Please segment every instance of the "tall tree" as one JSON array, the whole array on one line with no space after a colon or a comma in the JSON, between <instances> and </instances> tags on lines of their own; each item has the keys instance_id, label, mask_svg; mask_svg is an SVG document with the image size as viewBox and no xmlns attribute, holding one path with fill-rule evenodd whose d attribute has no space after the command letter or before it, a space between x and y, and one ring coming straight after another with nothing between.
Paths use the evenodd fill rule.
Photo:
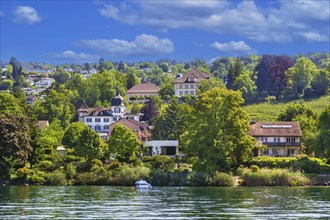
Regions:
<instances>
[{"instance_id":1,"label":"tall tree","mask_svg":"<svg viewBox=\"0 0 330 220\"><path fill-rule=\"evenodd\" d=\"M323 112L319 115L317 127L318 129L317 138L315 146L315 151L317 156L326 158L330 161L330 105L327 105Z\"/></svg>"},{"instance_id":2,"label":"tall tree","mask_svg":"<svg viewBox=\"0 0 330 220\"><path fill-rule=\"evenodd\" d=\"M236 78L240 76L243 72L243 66L240 60L239 59L235 59L234 63L231 63L228 72L228 81L226 85L228 89L238 90L235 88Z\"/></svg>"},{"instance_id":3,"label":"tall tree","mask_svg":"<svg viewBox=\"0 0 330 220\"><path fill-rule=\"evenodd\" d=\"M258 92L273 96L279 97L282 92L288 87L288 79L285 73L287 69L293 66L293 62L292 59L286 56L276 56L266 55L261 58L259 63L256 68L257 76L258 77L256 83Z\"/></svg>"},{"instance_id":4,"label":"tall tree","mask_svg":"<svg viewBox=\"0 0 330 220\"><path fill-rule=\"evenodd\" d=\"M189 122L189 118L191 117L191 107L186 104L179 104L177 99L172 98L166 109L160 115L155 118L154 123L154 128L152 133L153 139L164 140L178 140L181 134L185 131L187 127Z\"/></svg>"},{"instance_id":5,"label":"tall tree","mask_svg":"<svg viewBox=\"0 0 330 220\"><path fill-rule=\"evenodd\" d=\"M145 104L141 110L142 114L143 112L142 121L146 121L149 125L151 125L154 118L155 117L158 115L159 115L159 113L153 102L153 100L148 100Z\"/></svg>"},{"instance_id":6,"label":"tall tree","mask_svg":"<svg viewBox=\"0 0 330 220\"><path fill-rule=\"evenodd\" d=\"M189 157L198 157L198 162L195 167L210 172L217 170L228 170L233 165L237 166L252 158L255 145L255 139L247 134L249 127L249 120L248 115L241 107L244 101L241 96L242 93L224 89L215 88L200 95L195 105L192 113L193 117L188 128L181 138L181 144Z\"/></svg>"},{"instance_id":7,"label":"tall tree","mask_svg":"<svg viewBox=\"0 0 330 220\"><path fill-rule=\"evenodd\" d=\"M140 82L139 81L139 80L133 72L131 72L127 74L127 90L131 88Z\"/></svg>"},{"instance_id":8,"label":"tall tree","mask_svg":"<svg viewBox=\"0 0 330 220\"><path fill-rule=\"evenodd\" d=\"M276 120L283 121L291 121L296 117L299 115L306 115L306 117L310 117L316 120L317 116L312 110L311 108L302 103L291 103L286 106L286 108L278 115L278 119Z\"/></svg>"},{"instance_id":9,"label":"tall tree","mask_svg":"<svg viewBox=\"0 0 330 220\"><path fill-rule=\"evenodd\" d=\"M323 69L319 71L319 72L314 78L311 84L312 88L316 95L321 96L326 94L329 93L330 89L330 71L326 70L327 69Z\"/></svg>"},{"instance_id":10,"label":"tall tree","mask_svg":"<svg viewBox=\"0 0 330 220\"><path fill-rule=\"evenodd\" d=\"M294 89L294 93L298 96L303 95L306 88L310 87L311 82L318 72L318 69L316 65L310 60L305 57L300 57L296 62L294 66L288 69L286 73L289 76L290 80L290 85L291 83Z\"/></svg>"},{"instance_id":11,"label":"tall tree","mask_svg":"<svg viewBox=\"0 0 330 220\"><path fill-rule=\"evenodd\" d=\"M100 138L98 134L94 131L88 127L85 127L80 134L80 137L74 149L74 153L78 156L84 157L88 160L98 159L102 157L103 153L100 141Z\"/></svg>"},{"instance_id":12,"label":"tall tree","mask_svg":"<svg viewBox=\"0 0 330 220\"><path fill-rule=\"evenodd\" d=\"M121 124L116 124L118 125L115 125L112 131L108 141L109 150L111 153L115 153L118 159L122 161L127 162L136 156L138 152L140 147L140 143L133 131L130 129Z\"/></svg>"},{"instance_id":13,"label":"tall tree","mask_svg":"<svg viewBox=\"0 0 330 220\"><path fill-rule=\"evenodd\" d=\"M23 166L25 162L27 162L29 156L32 150L30 133L31 129L29 125L29 120L25 116L8 113L1 113L0 116L0 179L4 178L5 179L9 179L10 170L14 163L18 163Z\"/></svg>"},{"instance_id":14,"label":"tall tree","mask_svg":"<svg viewBox=\"0 0 330 220\"><path fill-rule=\"evenodd\" d=\"M12 66L12 75L13 79L17 80L16 79L22 74L22 68L19 64L16 58L14 57L13 56L10 60L9 64Z\"/></svg>"}]
</instances>

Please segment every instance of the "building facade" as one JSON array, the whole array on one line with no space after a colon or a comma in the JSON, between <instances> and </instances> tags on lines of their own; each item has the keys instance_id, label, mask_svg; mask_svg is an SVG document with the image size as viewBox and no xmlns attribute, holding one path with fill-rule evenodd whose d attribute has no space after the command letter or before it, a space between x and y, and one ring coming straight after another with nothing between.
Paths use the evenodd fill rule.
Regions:
<instances>
[{"instance_id":1,"label":"building facade","mask_svg":"<svg viewBox=\"0 0 330 220\"><path fill-rule=\"evenodd\" d=\"M300 150L301 146L301 136L302 136L300 127L298 122L258 122L250 124L250 134L257 139L257 145L266 145L266 149L262 152L260 152L260 155L271 156L295 156L299 155Z\"/></svg>"},{"instance_id":2,"label":"building facade","mask_svg":"<svg viewBox=\"0 0 330 220\"><path fill-rule=\"evenodd\" d=\"M127 91L126 94L127 99L131 102L137 101L144 102L151 96L157 96L159 91L159 89L156 85L149 83L142 83L134 86Z\"/></svg>"},{"instance_id":3,"label":"building facade","mask_svg":"<svg viewBox=\"0 0 330 220\"><path fill-rule=\"evenodd\" d=\"M176 79L175 78L174 85L175 95L179 97L187 95L190 95L197 96L197 94L196 90L200 85L201 82L206 79L209 79L210 77L208 74L200 72L197 68L194 67L185 74L182 76L179 74Z\"/></svg>"}]
</instances>

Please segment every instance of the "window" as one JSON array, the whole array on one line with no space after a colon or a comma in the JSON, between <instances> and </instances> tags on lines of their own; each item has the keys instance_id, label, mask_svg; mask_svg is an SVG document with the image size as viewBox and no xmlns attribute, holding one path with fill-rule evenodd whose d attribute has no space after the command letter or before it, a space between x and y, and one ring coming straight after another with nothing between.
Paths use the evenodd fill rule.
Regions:
<instances>
[{"instance_id":1,"label":"window","mask_svg":"<svg viewBox=\"0 0 330 220\"><path fill-rule=\"evenodd\" d=\"M195 77L189 77L188 80L188 82L195 82Z\"/></svg>"},{"instance_id":2,"label":"window","mask_svg":"<svg viewBox=\"0 0 330 220\"><path fill-rule=\"evenodd\" d=\"M113 119L113 121L118 121L118 116L114 116Z\"/></svg>"},{"instance_id":3,"label":"window","mask_svg":"<svg viewBox=\"0 0 330 220\"><path fill-rule=\"evenodd\" d=\"M264 155L268 155L269 153L268 149L265 149L264 151Z\"/></svg>"},{"instance_id":4,"label":"window","mask_svg":"<svg viewBox=\"0 0 330 220\"><path fill-rule=\"evenodd\" d=\"M109 122L109 118L105 118L104 117L103 122Z\"/></svg>"},{"instance_id":5,"label":"window","mask_svg":"<svg viewBox=\"0 0 330 220\"><path fill-rule=\"evenodd\" d=\"M288 155L286 156L294 155L295 154L295 150L293 149L288 149L287 151Z\"/></svg>"},{"instance_id":6,"label":"window","mask_svg":"<svg viewBox=\"0 0 330 220\"><path fill-rule=\"evenodd\" d=\"M188 91L183 92L186 94L184 95L188 95Z\"/></svg>"},{"instance_id":7,"label":"window","mask_svg":"<svg viewBox=\"0 0 330 220\"><path fill-rule=\"evenodd\" d=\"M262 142L268 142L268 138L266 137L261 137L260 140Z\"/></svg>"},{"instance_id":8,"label":"window","mask_svg":"<svg viewBox=\"0 0 330 220\"><path fill-rule=\"evenodd\" d=\"M182 96L183 95L183 91L179 91L179 95Z\"/></svg>"},{"instance_id":9,"label":"window","mask_svg":"<svg viewBox=\"0 0 330 220\"><path fill-rule=\"evenodd\" d=\"M179 85L179 89L183 89L183 85Z\"/></svg>"},{"instance_id":10,"label":"window","mask_svg":"<svg viewBox=\"0 0 330 220\"><path fill-rule=\"evenodd\" d=\"M92 122L92 118L86 118L86 122L89 123L87 122Z\"/></svg>"},{"instance_id":11,"label":"window","mask_svg":"<svg viewBox=\"0 0 330 220\"><path fill-rule=\"evenodd\" d=\"M278 155L277 149L272 149L272 155Z\"/></svg>"},{"instance_id":12,"label":"window","mask_svg":"<svg viewBox=\"0 0 330 220\"><path fill-rule=\"evenodd\" d=\"M190 91L190 94L193 95L194 95L194 91Z\"/></svg>"},{"instance_id":13,"label":"window","mask_svg":"<svg viewBox=\"0 0 330 220\"><path fill-rule=\"evenodd\" d=\"M190 89L194 89L195 85L194 84L190 84Z\"/></svg>"},{"instance_id":14,"label":"window","mask_svg":"<svg viewBox=\"0 0 330 220\"><path fill-rule=\"evenodd\" d=\"M188 89L188 86L190 85L186 84L185 85L185 89Z\"/></svg>"},{"instance_id":15,"label":"window","mask_svg":"<svg viewBox=\"0 0 330 220\"><path fill-rule=\"evenodd\" d=\"M103 130L108 130L109 128L109 126L107 125L105 126L103 126Z\"/></svg>"},{"instance_id":16,"label":"window","mask_svg":"<svg viewBox=\"0 0 330 220\"><path fill-rule=\"evenodd\" d=\"M101 119L99 118L95 118L95 122L101 122Z\"/></svg>"},{"instance_id":17,"label":"window","mask_svg":"<svg viewBox=\"0 0 330 220\"><path fill-rule=\"evenodd\" d=\"M278 137L274 137L274 142L280 142L280 138Z\"/></svg>"},{"instance_id":18,"label":"window","mask_svg":"<svg viewBox=\"0 0 330 220\"><path fill-rule=\"evenodd\" d=\"M96 125L95 127L95 131L100 131L101 130L101 126L100 125Z\"/></svg>"},{"instance_id":19,"label":"window","mask_svg":"<svg viewBox=\"0 0 330 220\"><path fill-rule=\"evenodd\" d=\"M296 138L286 138L286 142L291 143L297 142L295 140L295 139Z\"/></svg>"}]
</instances>

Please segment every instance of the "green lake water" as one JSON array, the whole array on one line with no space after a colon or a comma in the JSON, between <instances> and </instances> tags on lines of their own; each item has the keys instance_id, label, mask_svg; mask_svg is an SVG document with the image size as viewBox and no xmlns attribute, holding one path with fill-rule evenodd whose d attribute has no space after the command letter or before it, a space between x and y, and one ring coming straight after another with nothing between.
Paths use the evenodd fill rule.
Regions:
<instances>
[{"instance_id":1,"label":"green lake water","mask_svg":"<svg viewBox=\"0 0 330 220\"><path fill-rule=\"evenodd\" d=\"M0 219L107 219L199 219L330 219L330 187L156 187L149 191L136 191L128 187L97 186L0 186Z\"/></svg>"}]
</instances>

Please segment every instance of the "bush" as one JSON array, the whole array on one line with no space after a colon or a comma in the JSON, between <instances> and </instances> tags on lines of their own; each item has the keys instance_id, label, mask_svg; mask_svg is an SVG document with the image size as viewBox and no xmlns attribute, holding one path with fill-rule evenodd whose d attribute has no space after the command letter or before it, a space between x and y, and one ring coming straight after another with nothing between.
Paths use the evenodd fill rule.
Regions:
<instances>
[{"instance_id":1,"label":"bush","mask_svg":"<svg viewBox=\"0 0 330 220\"><path fill-rule=\"evenodd\" d=\"M106 169L109 170L114 170L120 167L120 163L117 161L115 161L106 166Z\"/></svg>"},{"instance_id":2,"label":"bush","mask_svg":"<svg viewBox=\"0 0 330 220\"><path fill-rule=\"evenodd\" d=\"M208 185L208 181L209 177L206 173L202 172L193 172L189 174L188 173L187 180L188 185L195 186L204 186Z\"/></svg>"},{"instance_id":3,"label":"bush","mask_svg":"<svg viewBox=\"0 0 330 220\"><path fill-rule=\"evenodd\" d=\"M52 163L54 162L47 160L43 160L45 161L41 161L39 164L38 163L36 167L43 171L50 172L54 171L56 168L56 166Z\"/></svg>"},{"instance_id":4,"label":"bush","mask_svg":"<svg viewBox=\"0 0 330 220\"><path fill-rule=\"evenodd\" d=\"M250 169L251 169L252 172L257 172L261 169L256 165L251 165Z\"/></svg>"},{"instance_id":5,"label":"bush","mask_svg":"<svg viewBox=\"0 0 330 220\"><path fill-rule=\"evenodd\" d=\"M132 185L134 184L136 180L142 179L146 179L149 177L150 173L150 169L146 167L131 167L127 165L123 166L122 166L120 171L119 172L116 176L119 184L122 185Z\"/></svg>"},{"instance_id":6,"label":"bush","mask_svg":"<svg viewBox=\"0 0 330 220\"><path fill-rule=\"evenodd\" d=\"M76 166L75 166L71 163L67 165L66 164L65 170L66 178L70 180L73 179L77 172L76 170Z\"/></svg>"},{"instance_id":7,"label":"bush","mask_svg":"<svg viewBox=\"0 0 330 220\"><path fill-rule=\"evenodd\" d=\"M29 181L27 182L34 184L41 185L45 183L46 183L46 173L42 171L38 171L34 172L32 172L32 173L29 177Z\"/></svg>"},{"instance_id":8,"label":"bush","mask_svg":"<svg viewBox=\"0 0 330 220\"><path fill-rule=\"evenodd\" d=\"M93 159L91 162L92 166L104 167L103 166L103 164L101 160L97 159Z\"/></svg>"},{"instance_id":9,"label":"bush","mask_svg":"<svg viewBox=\"0 0 330 220\"><path fill-rule=\"evenodd\" d=\"M304 172L309 173L319 173L321 169L322 161L322 160L315 158L310 158L307 156L303 156L299 158L298 159L298 165Z\"/></svg>"},{"instance_id":10,"label":"bush","mask_svg":"<svg viewBox=\"0 0 330 220\"><path fill-rule=\"evenodd\" d=\"M210 179L209 184L209 185L216 186L234 186L234 179L232 175L225 173L217 171L216 171L213 177Z\"/></svg>"},{"instance_id":11,"label":"bush","mask_svg":"<svg viewBox=\"0 0 330 220\"><path fill-rule=\"evenodd\" d=\"M91 172L84 172L86 173L81 173L76 176L74 184L79 185L95 185L97 181L98 177L99 176L95 173Z\"/></svg>"},{"instance_id":12,"label":"bush","mask_svg":"<svg viewBox=\"0 0 330 220\"><path fill-rule=\"evenodd\" d=\"M64 173L59 170L57 170L51 173L47 174L46 179L47 179L47 183L51 185L66 185L67 183L66 177Z\"/></svg>"}]
</instances>

